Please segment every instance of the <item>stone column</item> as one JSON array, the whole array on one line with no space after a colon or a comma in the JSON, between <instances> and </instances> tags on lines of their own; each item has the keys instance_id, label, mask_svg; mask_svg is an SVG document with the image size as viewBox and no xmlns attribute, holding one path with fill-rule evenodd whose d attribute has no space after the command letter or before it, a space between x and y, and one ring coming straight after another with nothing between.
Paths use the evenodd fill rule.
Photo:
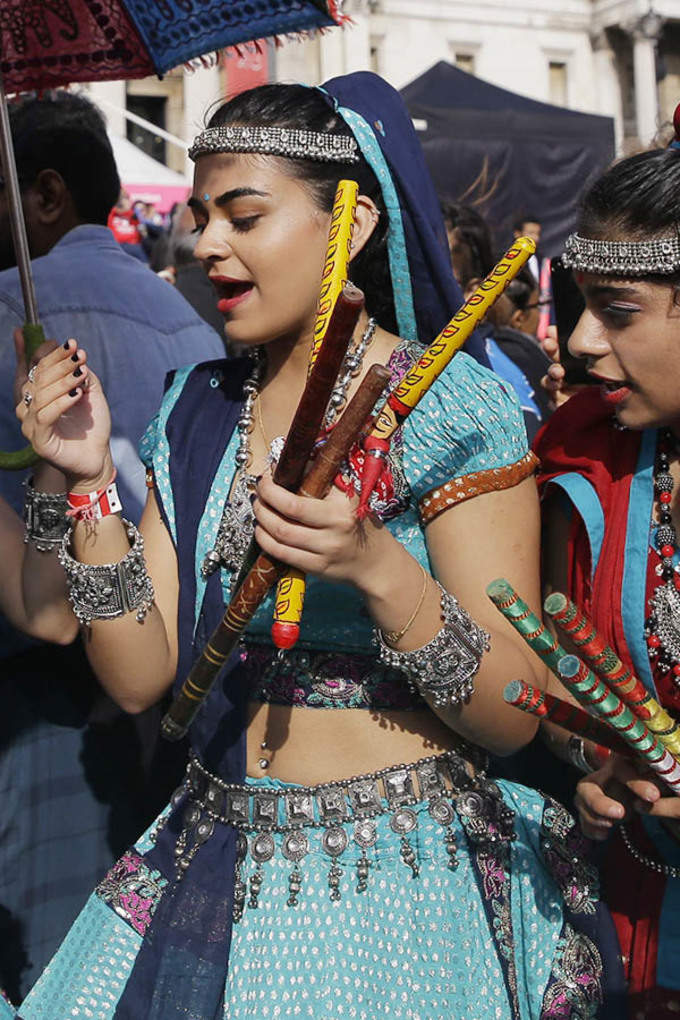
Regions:
<instances>
[{"instance_id":1,"label":"stone column","mask_svg":"<svg viewBox=\"0 0 680 1020\"><path fill-rule=\"evenodd\" d=\"M637 132L640 142L645 146L651 141L658 127L658 95L656 77L656 47L663 28L663 18L651 10L632 26L634 69L635 103Z\"/></svg>"},{"instance_id":2,"label":"stone column","mask_svg":"<svg viewBox=\"0 0 680 1020\"><path fill-rule=\"evenodd\" d=\"M591 44L593 51L593 61L595 80L597 84L598 100L598 112L604 115L613 117L615 124L615 141L617 154L622 151L624 131L623 120L623 104L620 86L616 69L616 58L611 46L606 30L591 34Z\"/></svg>"}]
</instances>

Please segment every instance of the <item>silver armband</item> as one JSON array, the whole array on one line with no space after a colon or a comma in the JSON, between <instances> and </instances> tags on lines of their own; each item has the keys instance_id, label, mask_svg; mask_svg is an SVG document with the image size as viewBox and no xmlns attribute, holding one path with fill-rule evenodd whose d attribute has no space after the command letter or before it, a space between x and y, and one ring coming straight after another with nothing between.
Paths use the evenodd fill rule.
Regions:
<instances>
[{"instance_id":1,"label":"silver armband","mask_svg":"<svg viewBox=\"0 0 680 1020\"><path fill-rule=\"evenodd\" d=\"M136 610L136 618L141 624L154 599L153 585L146 568L143 539L137 528L129 521L121 520L133 545L122 560L117 563L100 565L85 564L75 560L69 551L70 531L63 538L59 552L59 560L65 571L69 596L75 615L82 624L89 625L93 619L114 619Z\"/></svg>"},{"instance_id":2,"label":"silver armband","mask_svg":"<svg viewBox=\"0 0 680 1020\"><path fill-rule=\"evenodd\" d=\"M417 691L427 698L431 698L435 708L446 708L458 705L468 700L473 692L474 683L484 652L490 649L490 635L475 623L454 597L439 585L441 593L441 608L444 625L429 643L417 649L406 652L396 650L387 645L380 629L375 630L375 639L378 645L380 661L403 672Z\"/></svg>"},{"instance_id":3,"label":"silver armband","mask_svg":"<svg viewBox=\"0 0 680 1020\"><path fill-rule=\"evenodd\" d=\"M66 515L68 507L66 493L46 493L35 491L30 479L26 484L26 494L24 508L24 520L25 526L24 543L32 542L38 552L49 552L59 547L64 536L70 528L70 522Z\"/></svg>"}]
</instances>

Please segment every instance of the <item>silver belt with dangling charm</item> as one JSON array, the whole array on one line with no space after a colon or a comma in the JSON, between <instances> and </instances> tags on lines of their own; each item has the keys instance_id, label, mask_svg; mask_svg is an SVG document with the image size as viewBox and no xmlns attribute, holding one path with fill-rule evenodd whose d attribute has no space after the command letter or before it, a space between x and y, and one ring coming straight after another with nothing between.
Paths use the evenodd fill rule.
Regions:
<instances>
[{"instance_id":1,"label":"silver belt with dangling charm","mask_svg":"<svg viewBox=\"0 0 680 1020\"><path fill-rule=\"evenodd\" d=\"M400 857L415 879L420 866L409 838L419 824L413 805L426 802L430 817L441 826L450 868L457 868L457 845L452 823L457 813L468 838L474 844L513 840L513 813L504 803L498 786L484 775L485 755L476 748L465 746L476 773L472 775L468 762L454 751L347 779L312 786L264 790L245 784L228 784L208 771L194 756L190 761L184 782L173 799L175 807L181 806L183 825L175 847L176 875L180 879L219 823L237 828L237 857L234 900L234 920L239 922L245 907L257 908L267 863L276 855L276 834L283 835L280 852L290 863L288 907L296 907L304 880L299 866L311 848L316 829L321 849L330 859L328 882L330 900L340 900L340 859L353 842L359 853L355 866L358 892L367 890L371 861L366 852L378 843L377 817L390 814L389 826L400 839ZM250 876L245 875L251 861Z\"/></svg>"}]
</instances>

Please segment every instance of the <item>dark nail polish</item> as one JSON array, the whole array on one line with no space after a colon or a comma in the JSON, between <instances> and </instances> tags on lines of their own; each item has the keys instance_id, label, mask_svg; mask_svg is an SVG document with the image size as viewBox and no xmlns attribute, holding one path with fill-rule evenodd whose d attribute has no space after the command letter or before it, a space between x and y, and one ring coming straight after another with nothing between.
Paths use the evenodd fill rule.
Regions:
<instances>
[{"instance_id":1,"label":"dark nail polish","mask_svg":"<svg viewBox=\"0 0 680 1020\"><path fill-rule=\"evenodd\" d=\"M260 474L255 477L255 482L258 483L259 483L263 476L261 475L263 474Z\"/></svg>"},{"instance_id":2,"label":"dark nail polish","mask_svg":"<svg viewBox=\"0 0 680 1020\"><path fill-rule=\"evenodd\" d=\"M256 498L256 494L255 493L251 493L249 494L249 498L252 506L252 503L253 505Z\"/></svg>"},{"instance_id":3,"label":"dark nail polish","mask_svg":"<svg viewBox=\"0 0 680 1020\"><path fill-rule=\"evenodd\" d=\"M63 346L65 350L68 350L69 348L70 340L68 340L64 342Z\"/></svg>"},{"instance_id":4,"label":"dark nail polish","mask_svg":"<svg viewBox=\"0 0 680 1020\"><path fill-rule=\"evenodd\" d=\"M78 357L77 353L71 356L71 360L74 362L76 362L78 361Z\"/></svg>"},{"instance_id":5,"label":"dark nail polish","mask_svg":"<svg viewBox=\"0 0 680 1020\"><path fill-rule=\"evenodd\" d=\"M70 397L74 397L77 395L78 391L79 390L75 389L68 392L70 393L68 394Z\"/></svg>"},{"instance_id":6,"label":"dark nail polish","mask_svg":"<svg viewBox=\"0 0 680 1020\"><path fill-rule=\"evenodd\" d=\"M79 366L73 371L73 376L78 377L80 377L83 373L82 374L82 370Z\"/></svg>"}]
</instances>

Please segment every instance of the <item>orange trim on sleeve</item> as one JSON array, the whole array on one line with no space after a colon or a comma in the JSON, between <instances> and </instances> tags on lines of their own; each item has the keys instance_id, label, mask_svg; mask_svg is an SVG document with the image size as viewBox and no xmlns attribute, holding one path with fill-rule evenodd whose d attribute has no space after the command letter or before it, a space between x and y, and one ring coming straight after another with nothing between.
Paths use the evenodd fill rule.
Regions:
<instances>
[{"instance_id":1,"label":"orange trim on sleeve","mask_svg":"<svg viewBox=\"0 0 680 1020\"><path fill-rule=\"evenodd\" d=\"M427 524L448 508L481 494L513 487L535 472L539 463L538 458L530 451L519 461L505 466L472 473L452 480L427 492L419 501L419 509L423 524Z\"/></svg>"}]
</instances>

